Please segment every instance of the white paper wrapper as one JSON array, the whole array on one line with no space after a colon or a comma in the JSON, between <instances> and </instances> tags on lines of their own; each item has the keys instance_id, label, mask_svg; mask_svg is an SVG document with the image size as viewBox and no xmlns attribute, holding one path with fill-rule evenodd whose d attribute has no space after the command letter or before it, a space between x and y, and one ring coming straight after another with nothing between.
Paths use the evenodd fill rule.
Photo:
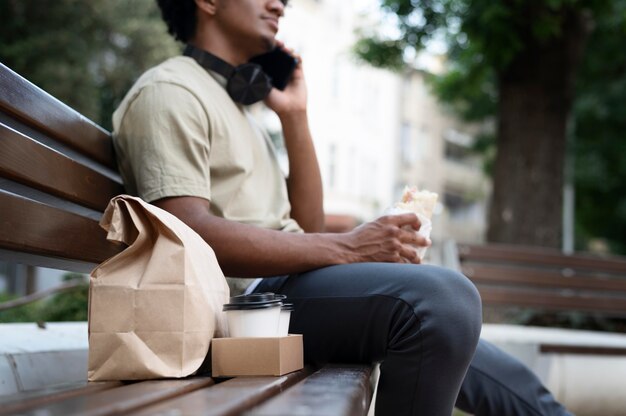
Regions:
<instances>
[{"instance_id":1,"label":"white paper wrapper","mask_svg":"<svg viewBox=\"0 0 626 416\"><path fill-rule=\"evenodd\" d=\"M420 214L410 210L395 207L391 207L386 209L384 213L386 215L398 215L408 213L415 213L420 221L421 225L420 229L416 233L416 234L425 238L429 239L432 228L432 221L428 218ZM418 257L419 257L421 261L424 257L428 247L422 246L414 246L415 250ZM413 228L409 226L403 227L408 230L413 230Z\"/></svg>"}]
</instances>

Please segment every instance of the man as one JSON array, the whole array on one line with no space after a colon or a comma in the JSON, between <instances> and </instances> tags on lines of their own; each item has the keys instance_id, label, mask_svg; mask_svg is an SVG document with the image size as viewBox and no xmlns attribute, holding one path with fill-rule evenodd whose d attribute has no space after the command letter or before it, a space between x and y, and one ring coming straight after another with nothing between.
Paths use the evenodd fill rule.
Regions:
<instances>
[{"instance_id":1,"label":"man","mask_svg":"<svg viewBox=\"0 0 626 416\"><path fill-rule=\"evenodd\" d=\"M280 117L289 159L289 178L283 178L267 136L248 115L245 107L233 100L227 75L256 55L272 50L286 1L267 0L157 0L172 35L189 45L184 56L172 58L142 75L114 114L115 142L120 168L128 190L177 216L195 230L213 247L226 276L266 277L255 290L285 293L295 305L290 331L304 334L306 362L382 362L376 410L381 415L450 415L454 405L477 415L558 415L568 414L523 365L479 338L481 316L480 299L473 285L463 276L450 270L420 264L413 247L430 244L405 226L418 230L421 225L414 214L383 217L344 234L323 234L322 188L320 174L307 119L306 88L301 59L286 90L271 89L264 103ZM217 58L225 72L207 64Z\"/></svg>"}]
</instances>

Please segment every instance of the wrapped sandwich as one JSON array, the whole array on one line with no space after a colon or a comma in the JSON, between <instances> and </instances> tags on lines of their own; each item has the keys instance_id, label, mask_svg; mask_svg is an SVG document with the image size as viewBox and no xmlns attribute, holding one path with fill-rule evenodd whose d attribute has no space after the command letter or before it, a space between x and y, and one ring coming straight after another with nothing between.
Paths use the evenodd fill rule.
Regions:
<instances>
[{"instance_id":1,"label":"wrapped sandwich","mask_svg":"<svg viewBox=\"0 0 626 416\"><path fill-rule=\"evenodd\" d=\"M431 219L438 199L438 194L426 190L418 191L416 187L412 187L406 186L403 192L401 199L391 208L386 211L387 214L394 215L411 212L416 214L421 223L421 226L417 233L427 239L429 238L432 228L432 223ZM422 260L428 247L416 247L416 252L419 258Z\"/></svg>"}]
</instances>

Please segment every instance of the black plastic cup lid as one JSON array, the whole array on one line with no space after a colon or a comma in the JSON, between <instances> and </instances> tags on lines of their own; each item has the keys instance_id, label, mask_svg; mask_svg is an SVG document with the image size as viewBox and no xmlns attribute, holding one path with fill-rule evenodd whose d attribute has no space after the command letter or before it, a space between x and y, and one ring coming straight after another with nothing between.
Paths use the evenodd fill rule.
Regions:
<instances>
[{"instance_id":1,"label":"black plastic cup lid","mask_svg":"<svg viewBox=\"0 0 626 416\"><path fill-rule=\"evenodd\" d=\"M283 300L287 297L284 295L271 293L271 292L265 293L257 293L246 295L241 295L230 297L230 303L223 305L223 311L234 310L242 310L259 309L275 307L279 307L283 305Z\"/></svg>"},{"instance_id":2,"label":"black plastic cup lid","mask_svg":"<svg viewBox=\"0 0 626 416\"><path fill-rule=\"evenodd\" d=\"M283 303L281 310L286 311L293 311L294 309L294 305L291 303Z\"/></svg>"}]
</instances>

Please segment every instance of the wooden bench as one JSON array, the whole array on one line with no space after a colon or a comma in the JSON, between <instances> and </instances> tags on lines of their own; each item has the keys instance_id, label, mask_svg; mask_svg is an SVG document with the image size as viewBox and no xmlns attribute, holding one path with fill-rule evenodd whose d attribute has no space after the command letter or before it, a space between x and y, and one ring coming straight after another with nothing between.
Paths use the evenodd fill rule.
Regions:
<instances>
[{"instance_id":1,"label":"wooden bench","mask_svg":"<svg viewBox=\"0 0 626 416\"><path fill-rule=\"evenodd\" d=\"M583 253L566 254L554 249L498 244L475 245L469 244L458 244L449 240L444 247L444 256L446 265L462 272L476 284L485 307L506 307L510 306L534 309L547 312L574 311L598 316L626 318L626 258L618 256L594 256ZM573 346L541 345L541 352L597 353L618 354L626 354L626 349L616 348L603 349L599 347L590 348Z\"/></svg>"},{"instance_id":2,"label":"wooden bench","mask_svg":"<svg viewBox=\"0 0 626 416\"><path fill-rule=\"evenodd\" d=\"M0 63L0 260L79 272L88 272L97 264L119 252L121 248L107 241L98 221L110 198L125 191L117 170L110 134L98 126L6 67ZM126 383L117 382L91 383L73 380L41 390L0 397L0 414L108 414L238 414L245 411L255 415L280 414L358 415L367 413L372 396L371 367L367 365L328 366L318 369L309 368L280 377L242 377L223 381L201 376L178 380L161 380Z\"/></svg>"}]
</instances>

